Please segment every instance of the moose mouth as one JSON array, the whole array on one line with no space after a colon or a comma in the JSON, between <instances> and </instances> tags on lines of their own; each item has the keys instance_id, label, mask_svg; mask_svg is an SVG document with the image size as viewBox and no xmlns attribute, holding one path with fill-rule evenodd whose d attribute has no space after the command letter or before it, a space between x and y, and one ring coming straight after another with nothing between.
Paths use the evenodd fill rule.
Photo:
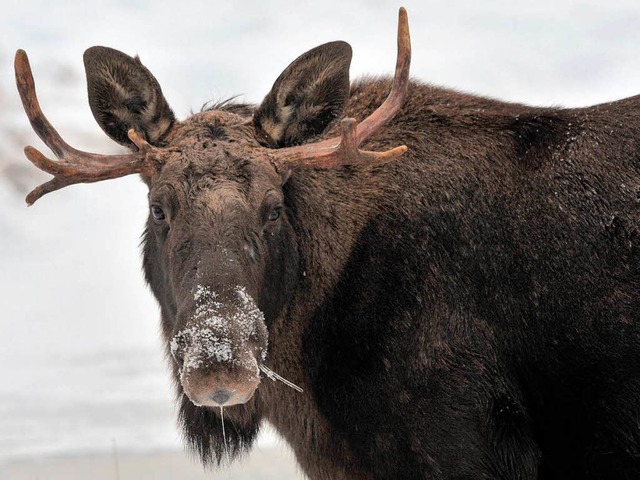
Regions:
<instances>
[{"instance_id":1,"label":"moose mouth","mask_svg":"<svg viewBox=\"0 0 640 480\"><path fill-rule=\"evenodd\" d=\"M218 293L208 286L198 285L195 289L191 311L184 325L173 337L170 342L170 351L179 366L179 377L183 391L195 405L218 407L245 403L251 399L260 382L260 364L264 362L267 350L267 331L263 313L244 287L240 286Z\"/></svg>"}]
</instances>

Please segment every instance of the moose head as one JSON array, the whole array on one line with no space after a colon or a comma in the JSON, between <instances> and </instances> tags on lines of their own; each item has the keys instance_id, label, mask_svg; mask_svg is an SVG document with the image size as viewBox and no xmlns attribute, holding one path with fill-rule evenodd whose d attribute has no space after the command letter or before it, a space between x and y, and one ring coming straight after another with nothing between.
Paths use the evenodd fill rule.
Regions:
<instances>
[{"instance_id":1,"label":"moose head","mask_svg":"<svg viewBox=\"0 0 640 480\"><path fill-rule=\"evenodd\" d=\"M283 187L292 174L304 175L305 168L332 169L346 165L383 163L394 160L407 149L402 146L383 152L361 151L358 146L381 128L399 112L407 92L410 57L410 45L406 12L401 8L398 33L398 58L392 90L383 104L359 124L352 117L340 120L339 135L322 139L343 115L349 96L350 46L343 42L330 42L306 52L285 69L258 108L228 103L198 113L183 121L176 120L155 78L138 59L106 47L92 47L84 53L90 107L99 125L111 138L132 151L123 155L102 155L76 150L66 143L41 112L26 52L18 50L15 61L16 78L21 99L33 129L59 160L50 160L33 147L25 147L26 157L39 168L54 177L31 192L26 199L30 205L44 195L72 184L94 182L139 173L148 187L149 215L144 236L144 264L146 277L160 305L163 329L180 388L195 405L213 407L230 406L249 402L260 382L260 370L267 361L269 325L284 307L299 275L299 255L296 234Z\"/></svg>"}]
</instances>

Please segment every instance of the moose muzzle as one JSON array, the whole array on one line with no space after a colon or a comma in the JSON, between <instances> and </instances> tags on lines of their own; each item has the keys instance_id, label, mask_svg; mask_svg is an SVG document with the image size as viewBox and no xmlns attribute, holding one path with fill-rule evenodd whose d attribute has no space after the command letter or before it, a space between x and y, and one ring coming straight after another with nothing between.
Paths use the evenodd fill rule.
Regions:
<instances>
[{"instance_id":1,"label":"moose muzzle","mask_svg":"<svg viewBox=\"0 0 640 480\"><path fill-rule=\"evenodd\" d=\"M245 288L240 286L222 288L216 290L210 287L199 285L195 288L193 299L179 314L178 328L170 343L171 352L180 368L180 379L184 392L195 405L202 406L228 406L245 403L252 397L260 382L259 365L265 358L267 347L267 331L263 314Z\"/></svg>"}]
</instances>

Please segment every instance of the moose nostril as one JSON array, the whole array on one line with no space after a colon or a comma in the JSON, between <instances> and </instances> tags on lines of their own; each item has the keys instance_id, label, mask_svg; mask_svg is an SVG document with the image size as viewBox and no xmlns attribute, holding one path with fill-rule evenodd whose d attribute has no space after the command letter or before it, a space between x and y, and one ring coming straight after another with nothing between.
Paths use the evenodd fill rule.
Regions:
<instances>
[{"instance_id":1,"label":"moose nostril","mask_svg":"<svg viewBox=\"0 0 640 480\"><path fill-rule=\"evenodd\" d=\"M211 399L215 402L220 405L222 405L228 401L231 395L229 391L223 390L219 390L217 391L211 395Z\"/></svg>"}]
</instances>

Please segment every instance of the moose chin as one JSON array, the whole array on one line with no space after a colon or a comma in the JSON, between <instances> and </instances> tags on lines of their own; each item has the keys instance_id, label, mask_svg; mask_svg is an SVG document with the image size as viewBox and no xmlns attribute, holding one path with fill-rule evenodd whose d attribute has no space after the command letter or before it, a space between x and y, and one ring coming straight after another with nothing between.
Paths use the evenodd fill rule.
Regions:
<instances>
[{"instance_id":1,"label":"moose chin","mask_svg":"<svg viewBox=\"0 0 640 480\"><path fill-rule=\"evenodd\" d=\"M409 80L410 45L407 13L400 9L395 78L349 81L350 45L340 41L323 44L301 55L284 70L260 105L222 102L182 120L176 119L158 83L139 58L105 47L92 47L84 54L90 108L103 131L130 152L118 156L77 151L66 143L41 112L26 52L17 51L15 66L18 89L33 129L58 158L53 161L31 146L24 150L29 161L54 177L28 194L27 203L70 185L139 174L148 187L149 214L143 237L143 264L146 278L160 306L162 330L175 383L185 441L208 464L234 458L250 449L262 422L269 422L289 442L303 471L312 479L640 479L640 96L587 108L540 108L478 97Z\"/></svg>"}]
</instances>

